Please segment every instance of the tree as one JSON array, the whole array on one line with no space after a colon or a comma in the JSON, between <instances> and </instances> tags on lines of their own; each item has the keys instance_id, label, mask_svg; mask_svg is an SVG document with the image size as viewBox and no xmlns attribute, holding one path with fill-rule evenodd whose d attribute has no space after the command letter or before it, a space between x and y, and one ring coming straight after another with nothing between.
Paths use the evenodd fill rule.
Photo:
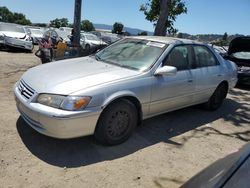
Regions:
<instances>
[{"instance_id":1,"label":"tree","mask_svg":"<svg viewBox=\"0 0 250 188\"><path fill-rule=\"evenodd\" d=\"M141 31L143 32L139 32L138 35L139 36L147 36L149 34L145 31Z\"/></svg>"},{"instance_id":2,"label":"tree","mask_svg":"<svg viewBox=\"0 0 250 188\"><path fill-rule=\"evenodd\" d=\"M94 28L93 23L88 20L84 20L82 21L81 22L81 30L88 32L90 31L94 31L95 30L95 26Z\"/></svg>"},{"instance_id":3,"label":"tree","mask_svg":"<svg viewBox=\"0 0 250 188\"><path fill-rule=\"evenodd\" d=\"M223 41L227 42L228 38L228 36L227 32L225 32L222 39Z\"/></svg>"},{"instance_id":4,"label":"tree","mask_svg":"<svg viewBox=\"0 0 250 188\"><path fill-rule=\"evenodd\" d=\"M39 27L46 27L49 26L45 23L32 23L32 26Z\"/></svg>"},{"instance_id":5,"label":"tree","mask_svg":"<svg viewBox=\"0 0 250 188\"><path fill-rule=\"evenodd\" d=\"M15 23L23 25L31 25L31 21L27 19L26 18L24 14L20 13L14 13L13 18L14 16L15 22Z\"/></svg>"},{"instance_id":6,"label":"tree","mask_svg":"<svg viewBox=\"0 0 250 188\"><path fill-rule=\"evenodd\" d=\"M188 11L187 10L184 0L148 0L148 2L142 5L141 5L140 9L144 14L146 19L153 23L155 27L154 35L164 36L167 34L165 33L172 34L176 34L178 30L174 28L174 23L176 19L177 16Z\"/></svg>"},{"instance_id":7,"label":"tree","mask_svg":"<svg viewBox=\"0 0 250 188\"><path fill-rule=\"evenodd\" d=\"M0 21L3 22L15 23L23 25L31 25L31 21L28 19L26 19L26 16L24 14L20 13L15 13L17 12L12 13L7 7L0 7Z\"/></svg>"},{"instance_id":8,"label":"tree","mask_svg":"<svg viewBox=\"0 0 250 188\"><path fill-rule=\"evenodd\" d=\"M183 38L183 33L179 32L177 35L177 38Z\"/></svg>"},{"instance_id":9,"label":"tree","mask_svg":"<svg viewBox=\"0 0 250 188\"><path fill-rule=\"evenodd\" d=\"M115 22L113 25L112 33L114 33L121 34L123 30L123 26L124 27L122 23L118 22Z\"/></svg>"},{"instance_id":10,"label":"tree","mask_svg":"<svg viewBox=\"0 0 250 188\"><path fill-rule=\"evenodd\" d=\"M59 18L61 19L57 18L55 19L50 21L50 26L53 27L57 28L62 27L66 27L70 24L67 22L69 22L67 18Z\"/></svg>"}]
</instances>

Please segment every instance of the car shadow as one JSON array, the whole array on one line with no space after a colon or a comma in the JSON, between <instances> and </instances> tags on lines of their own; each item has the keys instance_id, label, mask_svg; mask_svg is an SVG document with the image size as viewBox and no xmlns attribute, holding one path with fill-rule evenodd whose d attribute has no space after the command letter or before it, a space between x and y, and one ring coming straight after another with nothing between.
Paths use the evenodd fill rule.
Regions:
<instances>
[{"instance_id":1,"label":"car shadow","mask_svg":"<svg viewBox=\"0 0 250 188\"><path fill-rule=\"evenodd\" d=\"M180 147L185 144L185 141L181 143L177 143L171 140L171 138L184 133L221 118L225 119L225 121L231 121L233 125L238 126L242 121L246 121L245 117L241 117L239 113L235 119L230 117L240 108L242 108L241 104L231 99L226 99L223 105L219 110L212 112L200 109L195 106L168 113L143 121L143 125L136 128L135 133L125 143L115 146L110 147L101 145L95 142L94 138L92 136L67 140L63 140L51 138L38 133L25 123L25 122L20 116L16 124L18 132L23 142L33 155L47 163L55 166L71 168L84 166L104 161L111 160L123 157L142 149L153 145L162 142L169 144L174 147ZM215 132L215 134L220 134L220 132ZM250 119L248 116L248 120L250 123Z\"/></svg>"}]
</instances>

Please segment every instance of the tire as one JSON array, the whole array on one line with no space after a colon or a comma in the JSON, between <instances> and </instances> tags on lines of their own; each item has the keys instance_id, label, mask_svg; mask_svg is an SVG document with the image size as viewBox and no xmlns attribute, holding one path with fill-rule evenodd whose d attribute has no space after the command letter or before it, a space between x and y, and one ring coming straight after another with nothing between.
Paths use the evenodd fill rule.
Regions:
<instances>
[{"instance_id":1,"label":"tire","mask_svg":"<svg viewBox=\"0 0 250 188\"><path fill-rule=\"evenodd\" d=\"M121 143L127 140L131 135L138 122L138 114L135 105L129 101L125 100L119 100L119 101L112 103L104 110L99 119L97 125L94 136L95 136L96 140L102 144L107 145L116 145Z\"/></svg>"},{"instance_id":2,"label":"tire","mask_svg":"<svg viewBox=\"0 0 250 188\"><path fill-rule=\"evenodd\" d=\"M85 49L87 52L88 53L90 53L90 45L88 44L86 44Z\"/></svg>"},{"instance_id":3,"label":"tire","mask_svg":"<svg viewBox=\"0 0 250 188\"><path fill-rule=\"evenodd\" d=\"M216 89L213 94L208 101L204 105L205 109L212 111L217 110L222 104L224 99L226 98L227 94L227 88L225 83L221 83Z\"/></svg>"}]
</instances>

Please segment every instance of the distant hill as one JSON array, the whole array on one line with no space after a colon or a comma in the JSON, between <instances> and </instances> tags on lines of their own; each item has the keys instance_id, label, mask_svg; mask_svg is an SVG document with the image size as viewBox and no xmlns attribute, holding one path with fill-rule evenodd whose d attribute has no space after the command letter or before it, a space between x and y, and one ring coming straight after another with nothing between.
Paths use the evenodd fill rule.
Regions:
<instances>
[{"instance_id":1,"label":"distant hill","mask_svg":"<svg viewBox=\"0 0 250 188\"><path fill-rule=\"evenodd\" d=\"M223 35L219 34L201 34L193 35L186 33L182 33L182 38L184 38L194 40L198 40L204 42L212 42L217 41L222 39ZM130 33L132 35L137 35L137 34L142 32L146 30L137 29L137 28L124 27L124 31L126 31ZM94 24L94 27L97 29L112 30L113 26L112 25L102 24ZM228 38L228 42L229 42L236 37L240 36L244 36L240 34L236 34L234 35L229 35ZM153 32L147 31L148 35L153 35Z\"/></svg>"},{"instance_id":2,"label":"distant hill","mask_svg":"<svg viewBox=\"0 0 250 188\"><path fill-rule=\"evenodd\" d=\"M190 39L193 40L197 40L205 42L211 42L219 40L223 38L223 35L219 34L205 34L191 35L186 33L182 33L182 38ZM236 34L234 35L230 35L228 36L228 40L229 42L236 37L243 36L245 36L240 34Z\"/></svg>"},{"instance_id":3,"label":"distant hill","mask_svg":"<svg viewBox=\"0 0 250 188\"><path fill-rule=\"evenodd\" d=\"M142 32L146 30L137 29L137 28L124 27L124 28L123 30L127 32L128 32L133 35L137 35L137 34ZM96 29L112 30L113 26L112 25L102 24L93 24ZM153 35L153 32L147 31L145 31L149 34L147 35Z\"/></svg>"}]
</instances>

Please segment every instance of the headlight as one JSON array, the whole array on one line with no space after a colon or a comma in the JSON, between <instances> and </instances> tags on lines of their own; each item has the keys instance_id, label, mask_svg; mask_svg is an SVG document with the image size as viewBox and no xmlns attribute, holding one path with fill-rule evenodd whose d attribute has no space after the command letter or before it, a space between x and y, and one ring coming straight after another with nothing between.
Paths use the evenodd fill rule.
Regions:
<instances>
[{"instance_id":1,"label":"headlight","mask_svg":"<svg viewBox=\"0 0 250 188\"><path fill-rule=\"evenodd\" d=\"M37 102L44 105L56 108L61 109L72 111L76 111L84 109L88 104L91 99L91 97L72 96L67 96L48 94L40 94L37 99L36 102Z\"/></svg>"},{"instance_id":2,"label":"headlight","mask_svg":"<svg viewBox=\"0 0 250 188\"><path fill-rule=\"evenodd\" d=\"M67 110L68 110L72 111L71 110L75 111L76 110L81 110L87 106L91 99L91 97L87 97L73 96L68 96L68 98L67 96L63 102L62 101L61 108Z\"/></svg>"}]
</instances>

